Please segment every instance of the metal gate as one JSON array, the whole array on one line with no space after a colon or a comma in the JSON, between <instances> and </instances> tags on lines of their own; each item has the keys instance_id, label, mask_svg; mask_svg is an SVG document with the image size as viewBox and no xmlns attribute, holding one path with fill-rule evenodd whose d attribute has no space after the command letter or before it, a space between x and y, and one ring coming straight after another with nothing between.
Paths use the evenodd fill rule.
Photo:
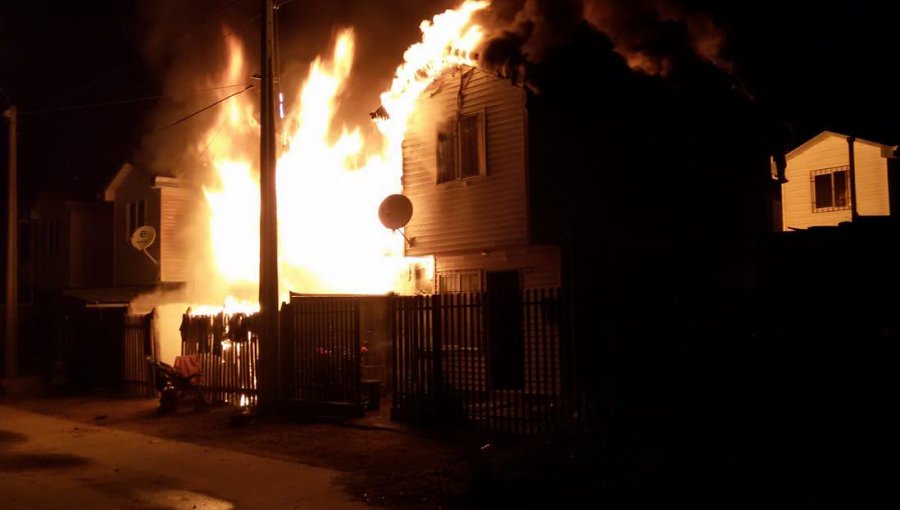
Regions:
<instances>
[{"instance_id":1,"label":"metal gate","mask_svg":"<svg viewBox=\"0 0 900 510\"><path fill-rule=\"evenodd\" d=\"M399 297L392 298L392 328L394 357L392 419L405 421L466 422L487 430L520 433L547 432L557 427L572 425L583 413L583 402L575 388L575 355L566 320L566 304L557 289L524 290L512 300L508 295L484 293Z\"/></svg>"},{"instance_id":2,"label":"metal gate","mask_svg":"<svg viewBox=\"0 0 900 510\"><path fill-rule=\"evenodd\" d=\"M284 305L281 312L282 330L288 397L293 404L317 413L362 414L361 376L360 313L359 299L355 297L339 297L292 295L290 303Z\"/></svg>"}]
</instances>

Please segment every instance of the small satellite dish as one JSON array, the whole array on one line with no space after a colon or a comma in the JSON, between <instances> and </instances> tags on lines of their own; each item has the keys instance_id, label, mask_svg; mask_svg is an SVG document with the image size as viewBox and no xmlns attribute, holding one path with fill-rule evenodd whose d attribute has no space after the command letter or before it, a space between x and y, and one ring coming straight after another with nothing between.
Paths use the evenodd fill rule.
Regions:
<instances>
[{"instance_id":1,"label":"small satellite dish","mask_svg":"<svg viewBox=\"0 0 900 510\"><path fill-rule=\"evenodd\" d=\"M144 251L155 242L156 236L156 231L152 226L144 225L135 230L131 237L131 243L134 248L140 251Z\"/></svg>"},{"instance_id":2,"label":"small satellite dish","mask_svg":"<svg viewBox=\"0 0 900 510\"><path fill-rule=\"evenodd\" d=\"M384 199L381 204L378 212L381 223L387 228L392 230L396 230L406 225L411 218L413 211L413 206L410 200L406 197L400 194L392 194Z\"/></svg>"},{"instance_id":3,"label":"small satellite dish","mask_svg":"<svg viewBox=\"0 0 900 510\"><path fill-rule=\"evenodd\" d=\"M158 262L146 249L153 244L156 238L156 231L152 226L144 225L135 230L130 239L132 246L136 249L144 253L153 263L158 265Z\"/></svg>"}]
</instances>

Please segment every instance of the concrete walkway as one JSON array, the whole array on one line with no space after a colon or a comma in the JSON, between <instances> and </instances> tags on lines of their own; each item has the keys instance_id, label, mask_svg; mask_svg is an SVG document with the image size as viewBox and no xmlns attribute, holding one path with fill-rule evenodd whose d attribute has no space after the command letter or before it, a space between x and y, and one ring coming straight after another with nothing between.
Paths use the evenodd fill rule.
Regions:
<instances>
[{"instance_id":1,"label":"concrete walkway","mask_svg":"<svg viewBox=\"0 0 900 510\"><path fill-rule=\"evenodd\" d=\"M135 433L63 420L14 409L0 405L0 506L4 509L50 509L89 508L93 510L110 509L358 509L370 507L349 500L333 482L340 472L208 447L155 438Z\"/></svg>"}]
</instances>

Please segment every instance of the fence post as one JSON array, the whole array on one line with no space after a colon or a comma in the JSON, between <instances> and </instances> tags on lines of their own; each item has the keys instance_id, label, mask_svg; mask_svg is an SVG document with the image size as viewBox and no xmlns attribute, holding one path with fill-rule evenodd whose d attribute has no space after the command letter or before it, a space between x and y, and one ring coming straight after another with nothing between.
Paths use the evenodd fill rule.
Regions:
<instances>
[{"instance_id":1,"label":"fence post","mask_svg":"<svg viewBox=\"0 0 900 510\"><path fill-rule=\"evenodd\" d=\"M296 332L294 326L295 308L290 302L283 302L280 312L281 341L282 355L281 359L282 365L281 370L282 374L281 381L284 387L282 395L287 401L295 397L296 374L295 353Z\"/></svg>"},{"instance_id":2,"label":"fence post","mask_svg":"<svg viewBox=\"0 0 900 510\"><path fill-rule=\"evenodd\" d=\"M432 316L431 320L432 354L431 358L432 364L432 381L431 385L432 389L431 401L432 411L442 411L444 402L442 384L443 379L442 368L442 346L443 342L442 335L442 294L436 294L432 296Z\"/></svg>"}]
</instances>

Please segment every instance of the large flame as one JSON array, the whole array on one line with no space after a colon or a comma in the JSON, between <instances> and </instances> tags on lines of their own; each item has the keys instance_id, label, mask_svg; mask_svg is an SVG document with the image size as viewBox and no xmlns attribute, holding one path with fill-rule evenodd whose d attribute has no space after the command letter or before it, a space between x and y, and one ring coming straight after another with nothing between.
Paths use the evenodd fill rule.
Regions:
<instances>
[{"instance_id":1,"label":"large flame","mask_svg":"<svg viewBox=\"0 0 900 510\"><path fill-rule=\"evenodd\" d=\"M490 4L485 1L467 1L459 9L447 11L421 23L422 40L408 48L390 89L380 97L389 117L378 122L383 141L375 151L364 142L360 128L341 127L340 136L332 137L335 110L353 67L355 39L351 28L338 33L331 54L312 63L308 75L290 110L283 112L282 129L283 150L277 164L280 289L283 297L287 292L380 294L389 292L410 293L415 291L415 269L423 267L430 276L432 260L404 258L404 238L380 225L377 214L379 204L387 196L401 191L403 137L419 96L442 74L454 66L472 64L471 55L483 36L483 29L472 21L472 15ZM232 99L210 127L203 150L214 167L217 183L204 189L210 213L209 230L214 263L211 276L224 294L206 297L221 301L227 294L235 311L255 306L259 263L259 236L258 121L254 118L254 95L243 94ZM230 66L220 79L235 83L247 75L240 43L230 44Z\"/></svg>"}]
</instances>

